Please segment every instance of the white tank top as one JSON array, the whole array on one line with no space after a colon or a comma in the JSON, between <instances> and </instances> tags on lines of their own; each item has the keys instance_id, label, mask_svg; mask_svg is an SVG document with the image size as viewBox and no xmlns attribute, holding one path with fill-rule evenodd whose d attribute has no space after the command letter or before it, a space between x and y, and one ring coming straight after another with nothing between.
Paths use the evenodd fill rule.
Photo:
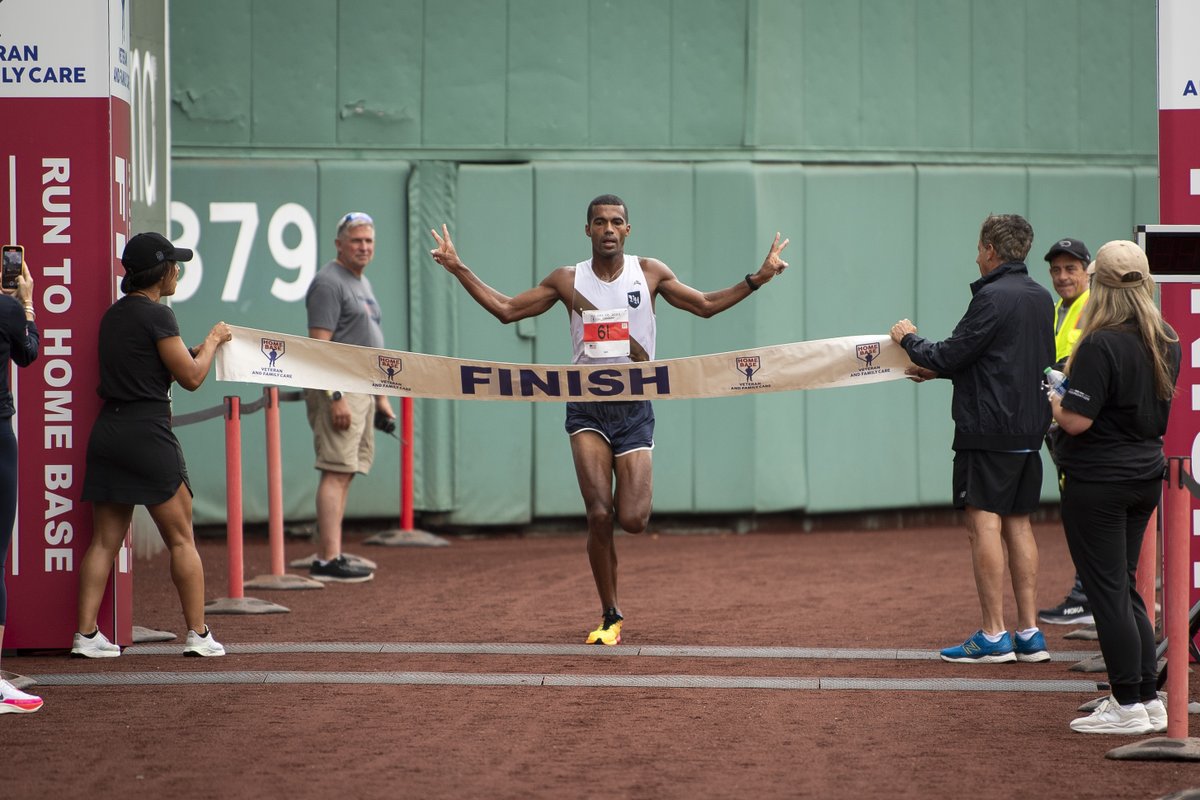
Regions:
<instances>
[{"instance_id":1,"label":"white tank top","mask_svg":"<svg viewBox=\"0 0 1200 800\"><path fill-rule=\"evenodd\" d=\"M625 363L655 359L656 323L649 290L637 256L626 254L621 272L610 282L601 281L593 272L591 259L577 264L575 268L573 301L571 305L570 324L573 348L573 364Z\"/></svg>"}]
</instances>

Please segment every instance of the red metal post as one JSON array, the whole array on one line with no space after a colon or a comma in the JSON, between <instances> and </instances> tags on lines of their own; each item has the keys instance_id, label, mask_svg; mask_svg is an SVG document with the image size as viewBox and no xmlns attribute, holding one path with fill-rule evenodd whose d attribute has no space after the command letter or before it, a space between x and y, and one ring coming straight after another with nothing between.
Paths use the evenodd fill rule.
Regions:
<instances>
[{"instance_id":1,"label":"red metal post","mask_svg":"<svg viewBox=\"0 0 1200 800\"><path fill-rule=\"evenodd\" d=\"M278 387L270 386L264 388L264 406L266 437L267 461L268 525L271 569L271 574L277 576L285 575L282 470L279 395Z\"/></svg>"},{"instance_id":2,"label":"red metal post","mask_svg":"<svg viewBox=\"0 0 1200 800\"><path fill-rule=\"evenodd\" d=\"M229 598L240 599L244 598L243 575L243 507L242 488L240 399L235 396L225 396L226 483L227 497L227 538Z\"/></svg>"},{"instance_id":3,"label":"red metal post","mask_svg":"<svg viewBox=\"0 0 1200 800\"><path fill-rule=\"evenodd\" d=\"M1182 470L1190 471L1190 459L1185 457L1171 457L1169 463L1164 540L1165 561L1164 578L1164 633L1168 637L1167 660L1167 683L1168 737L1173 739L1188 738L1189 610L1190 521L1191 505L1190 495L1182 480Z\"/></svg>"},{"instance_id":4,"label":"red metal post","mask_svg":"<svg viewBox=\"0 0 1200 800\"><path fill-rule=\"evenodd\" d=\"M411 397L401 397L401 509L400 530L411 532L414 528L414 514L413 505L414 501L413 482L414 475L413 416L413 401Z\"/></svg>"}]
</instances>

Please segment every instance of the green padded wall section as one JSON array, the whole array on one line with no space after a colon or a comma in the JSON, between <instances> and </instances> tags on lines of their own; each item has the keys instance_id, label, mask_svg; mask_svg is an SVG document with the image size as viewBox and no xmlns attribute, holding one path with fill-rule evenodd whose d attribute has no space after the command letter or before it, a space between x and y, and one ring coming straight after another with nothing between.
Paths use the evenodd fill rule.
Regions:
<instances>
[{"instance_id":1,"label":"green padded wall section","mask_svg":"<svg viewBox=\"0 0 1200 800\"><path fill-rule=\"evenodd\" d=\"M805 222L808 202L803 168L793 165L754 166L753 200L757 213L754 241L746 243L747 272L759 266L776 231L791 239L782 256L790 265L781 276L729 314L751 313L756 325L753 344L781 343L808 339L805 289L810 263L805 257ZM752 400L754 412L754 482L750 496L752 510L769 512L808 506L810 499L806 429L808 393L780 393L755 396ZM729 498L730 507L745 507L747 497ZM712 460L721 463L721 451L710 451ZM735 419L745 414L744 409L732 409ZM711 198L718 208L724 201L720 198ZM725 424L715 419L713 425Z\"/></svg>"},{"instance_id":2,"label":"green padded wall section","mask_svg":"<svg viewBox=\"0 0 1200 800\"><path fill-rule=\"evenodd\" d=\"M532 521L534 404L514 402L466 402L438 401L450 408L455 423L454 478L451 523L517 524ZM542 277L534 274L532 213L534 202L533 168L529 165L491 166L464 165L458 172L456 220L451 220L451 234L461 257L484 281L511 295L534 285ZM526 321L505 325L480 307L452 277L426 255L429 266L454 293L457 319L455 353L466 357L513 363L534 362L533 322ZM549 313L557 319L562 315L557 309ZM429 247L435 243L426 233Z\"/></svg>"},{"instance_id":3,"label":"green padded wall section","mask_svg":"<svg viewBox=\"0 0 1200 800\"><path fill-rule=\"evenodd\" d=\"M253 3L251 80L254 88L252 110L252 141L271 142L289 145L310 144L330 144L335 142L337 94L338 43L334 34L338 30L335 4L319 3L306 10L310 13L297 13L295 0L257 0ZM285 46L290 42L304 42L304 47Z\"/></svg>"},{"instance_id":4,"label":"green padded wall section","mask_svg":"<svg viewBox=\"0 0 1200 800\"><path fill-rule=\"evenodd\" d=\"M589 127L589 62L588 58L589 4L576 2L547 3L542 0L512 0L507 28L509 41L507 99L505 110L507 140L515 145L567 146L587 139Z\"/></svg>"},{"instance_id":5,"label":"green padded wall section","mask_svg":"<svg viewBox=\"0 0 1200 800\"><path fill-rule=\"evenodd\" d=\"M910 308L914 273L915 175L912 167L816 167L807 171L804 237L806 340L873 332L885 337L892 323ZM910 426L896 423L912 415L912 398L905 383L812 391L807 398L809 509L826 512L855 506L869 496L871 504L881 508L910 504L915 497L916 475L890 470L887 465L910 461L915 445Z\"/></svg>"},{"instance_id":6,"label":"green padded wall section","mask_svg":"<svg viewBox=\"0 0 1200 800\"><path fill-rule=\"evenodd\" d=\"M573 144L604 148L637 147L665 147L671 143L672 78L668 47L662 46L671 40L673 16L670 0L601 0L589 4L587 93L589 126L585 137ZM613 42L621 42L619 57L610 48Z\"/></svg>"},{"instance_id":7,"label":"green padded wall section","mask_svg":"<svg viewBox=\"0 0 1200 800\"><path fill-rule=\"evenodd\" d=\"M424 15L424 4L419 0L355 0L338 4L337 23L335 123L337 143L343 146L407 146L421 142Z\"/></svg>"},{"instance_id":8,"label":"green padded wall section","mask_svg":"<svg viewBox=\"0 0 1200 800\"><path fill-rule=\"evenodd\" d=\"M252 26L253 4L238 0L214 0L204 3L171 2L169 15L170 29L171 124L173 145L184 142L225 147L249 144L251 140L252 91L251 66L255 51Z\"/></svg>"},{"instance_id":9,"label":"green padded wall section","mask_svg":"<svg viewBox=\"0 0 1200 800\"><path fill-rule=\"evenodd\" d=\"M824 160L851 152L902 161L914 152L935 159L963 156L1011 161L1020 152L1054 159L1086 152L1108 160L1130 154L1150 159L1156 150L1154 0L910 0L890 3L867 0L289 0L176 1L171 3L173 130L176 147L461 149L494 161L497 151L533 147L566 148L604 159L630 149L668 157L663 147L724 159L710 148L779 150Z\"/></svg>"}]
</instances>

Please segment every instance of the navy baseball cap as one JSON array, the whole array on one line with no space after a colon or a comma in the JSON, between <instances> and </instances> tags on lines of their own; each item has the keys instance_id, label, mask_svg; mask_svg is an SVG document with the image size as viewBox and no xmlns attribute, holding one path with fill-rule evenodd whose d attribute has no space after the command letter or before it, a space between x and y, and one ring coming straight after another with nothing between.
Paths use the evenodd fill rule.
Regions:
<instances>
[{"instance_id":1,"label":"navy baseball cap","mask_svg":"<svg viewBox=\"0 0 1200 800\"><path fill-rule=\"evenodd\" d=\"M1074 257L1087 264L1091 261L1091 256L1087 247L1082 241L1072 238L1064 238L1055 242L1045 256L1047 262L1051 261L1053 257L1061 253L1065 253Z\"/></svg>"},{"instance_id":2,"label":"navy baseball cap","mask_svg":"<svg viewBox=\"0 0 1200 800\"><path fill-rule=\"evenodd\" d=\"M136 273L151 269L167 261L187 262L193 258L193 251L185 248L176 248L167 238L156 232L147 232L137 234L127 242L120 260L127 273Z\"/></svg>"}]
</instances>

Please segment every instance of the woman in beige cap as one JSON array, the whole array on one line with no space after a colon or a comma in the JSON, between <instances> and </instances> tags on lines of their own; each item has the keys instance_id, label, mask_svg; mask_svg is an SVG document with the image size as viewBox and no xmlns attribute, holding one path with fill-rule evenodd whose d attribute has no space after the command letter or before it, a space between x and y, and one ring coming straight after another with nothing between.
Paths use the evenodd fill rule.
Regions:
<instances>
[{"instance_id":1,"label":"woman in beige cap","mask_svg":"<svg viewBox=\"0 0 1200 800\"><path fill-rule=\"evenodd\" d=\"M1164 466L1162 443L1182 356L1178 336L1162 318L1154 299L1154 283L1145 253L1132 241L1111 241L1100 248L1091 267L1092 286L1079 341L1066 366L1068 382L1064 396L1051 393L1052 414L1064 433L1056 449L1063 474L1062 515L1070 552L1089 598L1112 692L1092 714L1069 723L1076 732L1137 735L1167 730L1166 708L1157 696L1157 665L1154 627L1134 583L1143 532L1160 499Z\"/></svg>"}]
</instances>

